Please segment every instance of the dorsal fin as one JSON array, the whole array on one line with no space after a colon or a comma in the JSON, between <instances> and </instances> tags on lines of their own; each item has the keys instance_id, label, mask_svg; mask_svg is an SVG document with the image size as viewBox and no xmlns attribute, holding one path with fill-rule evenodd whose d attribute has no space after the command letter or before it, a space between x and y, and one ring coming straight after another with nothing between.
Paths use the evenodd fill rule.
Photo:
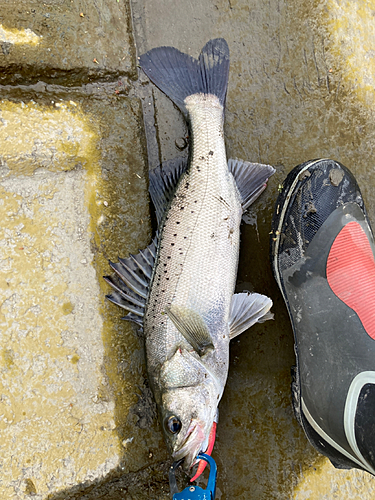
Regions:
<instances>
[{"instance_id":1,"label":"dorsal fin","mask_svg":"<svg viewBox=\"0 0 375 500\"><path fill-rule=\"evenodd\" d=\"M187 158L178 158L163 163L161 166L157 167L149 173L149 190L151 198L155 208L158 224L170 203L176 190L177 185L180 178L187 168Z\"/></svg>"},{"instance_id":2,"label":"dorsal fin","mask_svg":"<svg viewBox=\"0 0 375 500\"><path fill-rule=\"evenodd\" d=\"M104 277L105 281L115 290L110 294L106 298L130 313L122 319L134 322L142 326L145 307L149 291L149 286L155 261L157 249L157 234L150 245L136 255L132 255L125 259L119 259L119 263L110 263L111 268L115 271L116 275Z\"/></svg>"},{"instance_id":3,"label":"dorsal fin","mask_svg":"<svg viewBox=\"0 0 375 500\"><path fill-rule=\"evenodd\" d=\"M237 187L240 194L243 211L245 211L260 195L264 190L269 177L275 173L275 169L271 166L262 164L246 162L242 160L228 159L228 169L232 174L236 182Z\"/></svg>"}]
</instances>

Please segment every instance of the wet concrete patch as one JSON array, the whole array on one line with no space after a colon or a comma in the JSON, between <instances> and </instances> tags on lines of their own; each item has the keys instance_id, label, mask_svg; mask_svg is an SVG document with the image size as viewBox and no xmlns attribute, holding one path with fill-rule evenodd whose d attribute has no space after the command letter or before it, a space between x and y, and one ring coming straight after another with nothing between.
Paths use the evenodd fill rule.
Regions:
<instances>
[{"instance_id":1,"label":"wet concrete patch","mask_svg":"<svg viewBox=\"0 0 375 500\"><path fill-rule=\"evenodd\" d=\"M275 321L256 326L233 341L228 382L220 408L220 418L213 455L218 464L218 498L258 499L269 498L332 498L339 490L342 499L360 495L364 498L371 498L374 478L360 471L338 471L311 447L293 416L290 386L291 382L290 369L295 362L292 331L282 298L272 278L268 256L270 224L275 201L287 173L297 164L319 157L336 159L351 169L356 176L362 189L371 218L375 220L373 197L374 175L372 156L374 113L358 93L354 74L363 70L358 56L355 71L347 71L353 59L348 54L357 49L345 34L344 26L350 27L355 38L361 32L366 38L365 47L371 46L372 36L367 27L372 12L366 10L367 18L361 24L362 8L349 12L349 4L326 1L282 2L211 1L204 4L148 0L141 5L133 1L137 46L140 53L161 45L171 45L196 57L209 38L224 37L230 46L231 62L225 121L225 131L228 156L275 165L277 171L260 199L251 207L247 222L241 229L241 250L237 291L244 289L264 293L274 300ZM159 91L152 89L157 139L161 149L159 159L170 159L179 155L174 144L188 133L182 116ZM366 69L372 60L369 55L366 61ZM156 10L160 13L156 18L151 15ZM168 25L168 32L162 29L161 25Z\"/></svg>"},{"instance_id":2,"label":"wet concrete patch","mask_svg":"<svg viewBox=\"0 0 375 500\"><path fill-rule=\"evenodd\" d=\"M170 465L169 460L146 467L136 472L131 472L118 477L110 478L102 482L90 484L85 487L85 485L47 497L47 500L116 500L147 500L151 499L164 500L170 500L169 485L166 479ZM178 484L181 489L187 485L183 483L183 478L179 478Z\"/></svg>"},{"instance_id":3,"label":"wet concrete patch","mask_svg":"<svg viewBox=\"0 0 375 500\"><path fill-rule=\"evenodd\" d=\"M124 74L135 77L134 56L132 42L130 11L126 2L109 2L98 0L85 2L62 0L40 2L32 0L8 0L2 7L2 16L0 20L0 65L1 71L0 84L34 83L39 79L70 85Z\"/></svg>"}]
</instances>

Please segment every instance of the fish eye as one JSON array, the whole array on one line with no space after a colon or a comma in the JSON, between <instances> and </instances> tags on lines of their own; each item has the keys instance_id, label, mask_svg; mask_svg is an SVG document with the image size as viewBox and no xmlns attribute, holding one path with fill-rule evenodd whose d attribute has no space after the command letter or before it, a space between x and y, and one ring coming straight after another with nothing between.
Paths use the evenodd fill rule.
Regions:
<instances>
[{"instance_id":1,"label":"fish eye","mask_svg":"<svg viewBox=\"0 0 375 500\"><path fill-rule=\"evenodd\" d=\"M165 421L165 426L168 431L172 434L176 434L180 431L182 426L181 422L176 416L172 415L173 416L169 416Z\"/></svg>"}]
</instances>

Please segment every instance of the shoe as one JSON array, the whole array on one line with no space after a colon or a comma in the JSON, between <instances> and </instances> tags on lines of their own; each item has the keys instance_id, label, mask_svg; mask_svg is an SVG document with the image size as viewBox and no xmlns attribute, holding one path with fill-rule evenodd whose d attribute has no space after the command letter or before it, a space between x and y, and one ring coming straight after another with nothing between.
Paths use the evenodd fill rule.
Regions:
<instances>
[{"instance_id":1,"label":"shoe","mask_svg":"<svg viewBox=\"0 0 375 500\"><path fill-rule=\"evenodd\" d=\"M295 376L292 385L293 404L296 416L312 445L338 468L359 468L375 475L375 251L373 235L359 187L351 172L337 161L319 159L299 165L289 173L278 197L272 222L271 257L273 272L286 304L294 332L296 360Z\"/></svg>"}]
</instances>

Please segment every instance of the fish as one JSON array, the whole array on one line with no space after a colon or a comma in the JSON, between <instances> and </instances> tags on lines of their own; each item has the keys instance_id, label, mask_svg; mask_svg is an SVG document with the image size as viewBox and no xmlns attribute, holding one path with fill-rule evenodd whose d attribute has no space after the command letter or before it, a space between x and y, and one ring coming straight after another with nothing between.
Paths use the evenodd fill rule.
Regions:
<instances>
[{"instance_id":1,"label":"fish","mask_svg":"<svg viewBox=\"0 0 375 500\"><path fill-rule=\"evenodd\" d=\"M183 460L183 467L188 472L196 462L199 451L212 453L218 417L218 405L222 397L228 374L230 341L255 323L272 318L270 298L257 293L234 293L235 289L240 245L240 227L242 215L266 187L268 179L276 170L271 166L232 159L227 161L223 129L225 104L229 74L229 49L225 40L220 38L208 41L197 60L173 47L154 48L139 58L139 65L150 80L178 106L188 122L191 141L189 158L168 161L149 172L149 190L159 226L155 237L146 249L110 265L115 274L104 278L114 288L108 299L129 312L124 319L135 322L144 331L148 379L155 398L166 443L174 461ZM205 469L202 460L192 481Z\"/></svg>"}]
</instances>

